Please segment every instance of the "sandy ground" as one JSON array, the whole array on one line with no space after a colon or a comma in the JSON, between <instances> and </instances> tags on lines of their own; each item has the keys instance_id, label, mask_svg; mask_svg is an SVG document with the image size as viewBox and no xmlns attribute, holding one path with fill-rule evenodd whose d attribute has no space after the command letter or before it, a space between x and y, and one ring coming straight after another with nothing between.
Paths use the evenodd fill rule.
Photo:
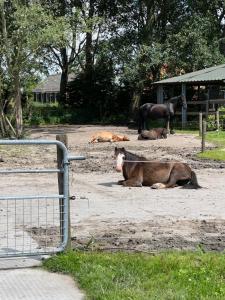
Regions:
<instances>
[{"instance_id":1,"label":"sandy ground","mask_svg":"<svg viewBox=\"0 0 225 300\"><path fill-rule=\"evenodd\" d=\"M194 136L177 134L168 136L168 139L153 141L137 141L137 131L124 127L72 126L65 126L61 127L54 127L31 129L29 133L32 138L39 139L55 139L55 135L61 133L68 133L70 154L86 156L86 161L71 162L70 191L71 195L75 195L75 200L71 200L71 218L73 246L79 248L130 249L150 251L168 249L195 249L199 247L208 250L224 250L225 242L225 163L198 160L195 156L200 150L200 140ZM114 172L113 152L115 145L124 147L128 150L145 156L152 159L185 161L190 164L197 174L199 182L203 187L199 190L176 188L164 190L153 190L148 187L136 188L127 188L117 185L117 181L122 179L122 174ZM56 160L55 149L42 147L29 147L25 148L18 147L13 153L11 149L1 149L0 155L4 161L0 163L1 168L14 167L55 167ZM55 176L45 176L29 175L28 177L7 175L2 178L0 185L2 195L9 193L16 194L34 194L57 193L57 185ZM126 135L130 138L130 142L89 144L92 134L103 129ZM48 234L54 234L54 230ZM208 148L213 146L208 144Z\"/></svg>"}]
</instances>

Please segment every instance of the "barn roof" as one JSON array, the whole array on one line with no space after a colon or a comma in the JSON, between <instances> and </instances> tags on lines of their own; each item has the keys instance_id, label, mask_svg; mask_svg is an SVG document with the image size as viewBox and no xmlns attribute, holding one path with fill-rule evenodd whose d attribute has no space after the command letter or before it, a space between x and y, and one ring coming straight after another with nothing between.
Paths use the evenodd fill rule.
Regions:
<instances>
[{"instance_id":1,"label":"barn roof","mask_svg":"<svg viewBox=\"0 0 225 300\"><path fill-rule=\"evenodd\" d=\"M58 92L60 91L60 84L61 74L53 74L55 75L50 75L43 81L37 85L35 89L33 89L33 92L36 93L56 92ZM73 74L69 74L69 77L68 81L72 81L75 77L75 75Z\"/></svg>"},{"instance_id":2,"label":"barn roof","mask_svg":"<svg viewBox=\"0 0 225 300\"><path fill-rule=\"evenodd\" d=\"M187 83L198 83L221 82L225 83L225 64L221 64L221 65L216 66L189 73L183 75L177 76L159 81L155 82L155 84L166 84Z\"/></svg>"}]
</instances>

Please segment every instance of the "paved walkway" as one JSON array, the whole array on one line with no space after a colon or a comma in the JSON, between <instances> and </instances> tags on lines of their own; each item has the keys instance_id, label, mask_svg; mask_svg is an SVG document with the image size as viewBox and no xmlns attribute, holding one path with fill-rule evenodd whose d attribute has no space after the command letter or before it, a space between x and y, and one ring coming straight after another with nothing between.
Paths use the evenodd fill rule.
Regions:
<instances>
[{"instance_id":1,"label":"paved walkway","mask_svg":"<svg viewBox=\"0 0 225 300\"><path fill-rule=\"evenodd\" d=\"M37 268L5 269L3 267L0 271L0 300L84 300L84 295L77 287L73 279L68 276L54 273L50 273L44 270ZM19 262L16 267L21 267ZM27 265L23 261L23 265ZM1 263L0 266L1 269Z\"/></svg>"}]
</instances>

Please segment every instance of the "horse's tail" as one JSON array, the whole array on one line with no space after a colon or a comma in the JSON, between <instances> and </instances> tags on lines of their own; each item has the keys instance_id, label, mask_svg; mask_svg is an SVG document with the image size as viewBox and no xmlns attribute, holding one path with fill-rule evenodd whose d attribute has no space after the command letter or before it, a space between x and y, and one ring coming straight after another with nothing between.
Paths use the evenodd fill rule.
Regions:
<instances>
[{"instance_id":1,"label":"horse's tail","mask_svg":"<svg viewBox=\"0 0 225 300\"><path fill-rule=\"evenodd\" d=\"M138 116L138 134L141 134L143 127L142 129L143 125L143 120L141 119L143 119L141 107L139 107Z\"/></svg>"},{"instance_id":2,"label":"horse's tail","mask_svg":"<svg viewBox=\"0 0 225 300\"><path fill-rule=\"evenodd\" d=\"M198 183L197 177L195 172L193 171L191 171L191 180L190 181L193 186L193 187L197 189L202 188Z\"/></svg>"}]
</instances>

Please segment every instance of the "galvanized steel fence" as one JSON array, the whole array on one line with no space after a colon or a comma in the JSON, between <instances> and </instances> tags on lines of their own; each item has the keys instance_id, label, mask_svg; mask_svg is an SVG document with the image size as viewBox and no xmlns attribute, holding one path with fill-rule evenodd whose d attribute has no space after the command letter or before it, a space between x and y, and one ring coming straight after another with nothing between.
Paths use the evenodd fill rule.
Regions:
<instances>
[{"instance_id":1,"label":"galvanized steel fence","mask_svg":"<svg viewBox=\"0 0 225 300\"><path fill-rule=\"evenodd\" d=\"M6 176L8 180L12 182L24 174L34 177L29 179L35 181L35 176L48 176L51 174L63 174L63 193L59 194L57 189L55 193L50 193L47 189L46 194L32 193L33 191L29 189L29 186L25 178L24 184L29 192L28 196L22 193L22 195L18 189L15 196L10 191L7 195L3 195L0 191L0 257L9 257L26 256L44 254L48 254L63 251L67 245L68 241L69 225L69 164L71 160L81 160L85 158L81 156L70 156L64 144L60 141L38 140L0 140L0 145L7 145L11 147L17 145L21 145L25 146L30 145L34 146L41 145L56 146L63 152L61 168L28 168L25 165L24 168L0 168L0 173L1 177ZM38 189L38 181L37 183L37 191Z\"/></svg>"}]
</instances>

